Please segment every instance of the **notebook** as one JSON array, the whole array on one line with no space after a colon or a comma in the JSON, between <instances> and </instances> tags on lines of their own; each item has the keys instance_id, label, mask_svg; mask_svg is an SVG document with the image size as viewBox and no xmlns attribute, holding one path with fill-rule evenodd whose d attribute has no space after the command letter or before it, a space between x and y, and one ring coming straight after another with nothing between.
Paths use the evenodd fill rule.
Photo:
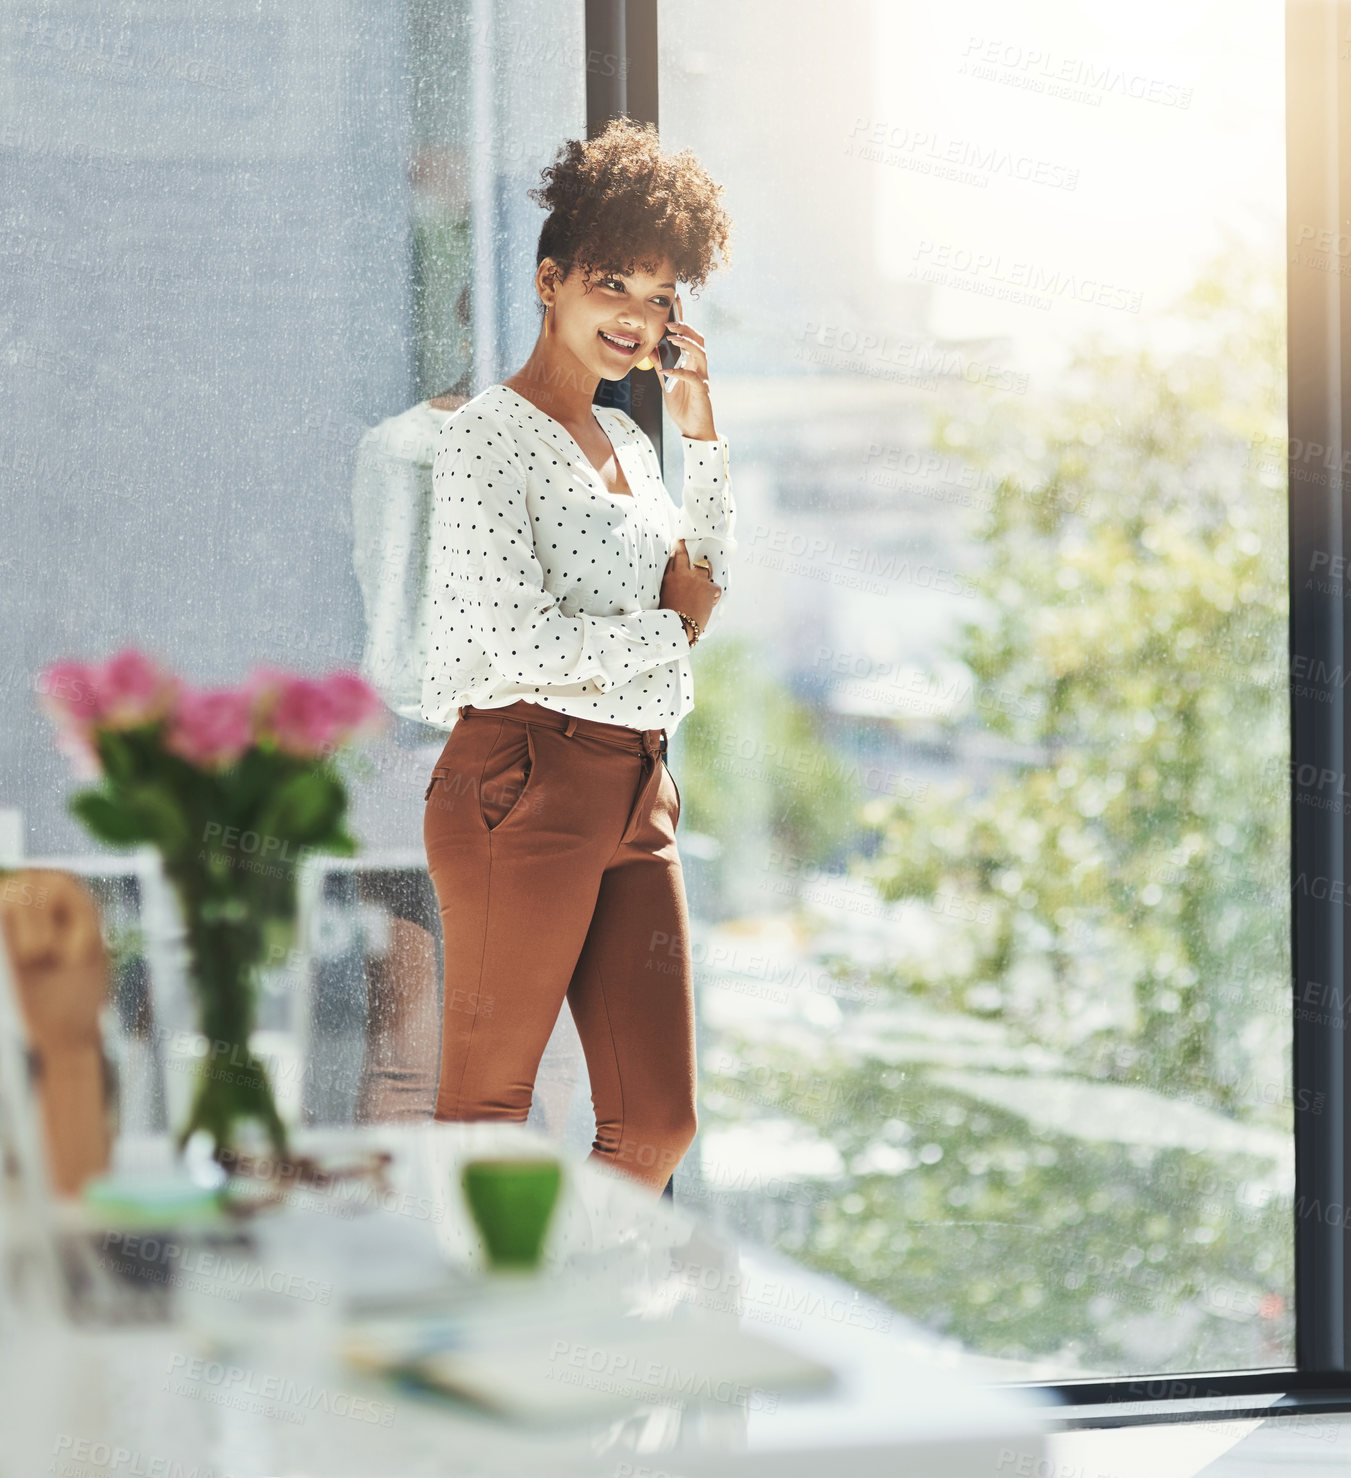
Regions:
<instances>
[{"instance_id":1,"label":"notebook","mask_svg":"<svg viewBox=\"0 0 1351 1478\"><path fill-rule=\"evenodd\" d=\"M616 1319L522 1324L509 1322L500 1331L450 1319L377 1322L348 1330L343 1356L356 1367L382 1374L409 1389L440 1393L524 1425L555 1425L588 1422L651 1404L704 1403L753 1411L773 1411L788 1395L828 1390L837 1379L832 1368L781 1344L722 1321Z\"/></svg>"}]
</instances>

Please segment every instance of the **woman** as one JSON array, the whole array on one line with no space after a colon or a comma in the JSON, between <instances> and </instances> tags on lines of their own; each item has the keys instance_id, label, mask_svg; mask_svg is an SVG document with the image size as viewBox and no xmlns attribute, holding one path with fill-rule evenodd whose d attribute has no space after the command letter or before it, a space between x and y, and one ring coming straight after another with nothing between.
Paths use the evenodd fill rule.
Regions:
<instances>
[{"instance_id":1,"label":"woman","mask_svg":"<svg viewBox=\"0 0 1351 1478\"><path fill-rule=\"evenodd\" d=\"M695 1133L695 1066L688 914L675 833L681 799L664 761L667 737L694 704L688 652L709 623L725 585L734 524L725 439L715 430L703 336L680 315L676 282L703 283L730 234L717 187L690 153L661 154L653 128L617 118L595 140L567 142L530 196L551 211L539 238L535 287L544 309L539 338L521 370L469 400L441 429L434 467L430 648L423 686L423 717L453 727L427 787L424 838L446 942L442 1048L435 1118L526 1120L539 1060L564 999L569 1002L589 1068L597 1129L591 1153L656 1191L665 1187ZM663 487L652 442L624 412L592 404L596 386L654 358L664 332L684 354L665 380L665 403L681 432L685 461L683 506L677 512Z\"/></svg>"}]
</instances>

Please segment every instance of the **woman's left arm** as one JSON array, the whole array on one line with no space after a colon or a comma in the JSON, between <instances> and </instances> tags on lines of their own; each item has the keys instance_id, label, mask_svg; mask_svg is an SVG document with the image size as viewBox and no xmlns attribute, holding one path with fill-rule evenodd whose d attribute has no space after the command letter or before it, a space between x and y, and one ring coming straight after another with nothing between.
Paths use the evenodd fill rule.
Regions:
<instances>
[{"instance_id":1,"label":"woman's left arm","mask_svg":"<svg viewBox=\"0 0 1351 1478\"><path fill-rule=\"evenodd\" d=\"M680 316L680 299L676 298L677 313L666 333L684 352L685 363L669 371L657 370L664 387L667 408L680 429L684 462L682 497L677 529L692 563L702 558L708 559L712 581L724 590L705 629L708 629L727 599L730 556L737 546L735 535L735 502L732 492L727 439L716 432L709 388L708 356L703 336Z\"/></svg>"},{"instance_id":2,"label":"woman's left arm","mask_svg":"<svg viewBox=\"0 0 1351 1478\"><path fill-rule=\"evenodd\" d=\"M723 436L708 441L682 436L684 463L682 500L677 522L677 536L684 541L691 563L705 557L709 562L711 578L723 591L705 628L706 632L727 601L730 556L737 546L735 535L736 512L728 464L728 444Z\"/></svg>"}]
</instances>

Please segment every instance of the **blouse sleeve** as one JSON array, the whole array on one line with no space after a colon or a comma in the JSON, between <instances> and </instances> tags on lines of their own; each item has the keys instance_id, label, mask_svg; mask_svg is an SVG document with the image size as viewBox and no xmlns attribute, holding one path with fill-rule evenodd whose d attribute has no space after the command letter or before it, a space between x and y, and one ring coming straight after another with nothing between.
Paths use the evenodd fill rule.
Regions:
<instances>
[{"instance_id":1,"label":"blouse sleeve","mask_svg":"<svg viewBox=\"0 0 1351 1478\"><path fill-rule=\"evenodd\" d=\"M684 465L682 505L680 519L680 536L688 541L703 538L719 540L728 551L735 549L735 506L731 486L727 438L720 436L713 440L699 440L681 435Z\"/></svg>"},{"instance_id":2,"label":"blouse sleeve","mask_svg":"<svg viewBox=\"0 0 1351 1478\"><path fill-rule=\"evenodd\" d=\"M416 689L420 681L421 598L418 563L426 543L425 469L392 445L382 426L375 426L364 434L357 447L351 492L353 523L353 562L366 616L366 634L360 670L395 712L410 718L421 718Z\"/></svg>"},{"instance_id":3,"label":"blouse sleeve","mask_svg":"<svg viewBox=\"0 0 1351 1478\"><path fill-rule=\"evenodd\" d=\"M703 630L706 637L720 618L729 596L730 555L735 551L735 504L731 487L727 438L720 436L713 440L698 440L681 435L684 464L682 502L677 521L677 537L684 540L691 562L707 557L712 578L723 590Z\"/></svg>"},{"instance_id":4,"label":"blouse sleeve","mask_svg":"<svg viewBox=\"0 0 1351 1478\"><path fill-rule=\"evenodd\" d=\"M661 607L621 616L565 615L545 585L527 507L525 469L509 434L482 415L456 416L443 429L433 467L434 513L432 564L434 624L454 608L488 654L495 669L514 681L556 686L591 682L600 692L689 653L688 640L678 613ZM439 598L453 587L457 602Z\"/></svg>"}]
</instances>

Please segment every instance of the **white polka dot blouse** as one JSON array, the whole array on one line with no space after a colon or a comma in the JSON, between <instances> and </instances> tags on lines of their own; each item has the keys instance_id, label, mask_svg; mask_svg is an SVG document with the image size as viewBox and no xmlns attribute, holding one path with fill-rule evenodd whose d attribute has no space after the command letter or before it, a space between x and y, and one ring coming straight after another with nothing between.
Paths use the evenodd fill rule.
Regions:
<instances>
[{"instance_id":1,"label":"white polka dot blouse","mask_svg":"<svg viewBox=\"0 0 1351 1478\"><path fill-rule=\"evenodd\" d=\"M653 442L631 418L618 408L594 406L632 492L613 495L565 426L509 387L494 383L455 411L440 428L433 466L433 504L428 576L431 604L429 641L422 690L422 716L430 723L453 728L459 705L500 706L524 699L573 715L643 729L664 727L670 734L694 705L690 647L678 613L659 607L662 576L677 539L684 539L691 560L708 557L713 578L724 589L704 634L714 627L730 594L727 563L736 545L726 437L705 441L681 436L684 461L683 501L677 510L665 488Z\"/></svg>"}]
</instances>

